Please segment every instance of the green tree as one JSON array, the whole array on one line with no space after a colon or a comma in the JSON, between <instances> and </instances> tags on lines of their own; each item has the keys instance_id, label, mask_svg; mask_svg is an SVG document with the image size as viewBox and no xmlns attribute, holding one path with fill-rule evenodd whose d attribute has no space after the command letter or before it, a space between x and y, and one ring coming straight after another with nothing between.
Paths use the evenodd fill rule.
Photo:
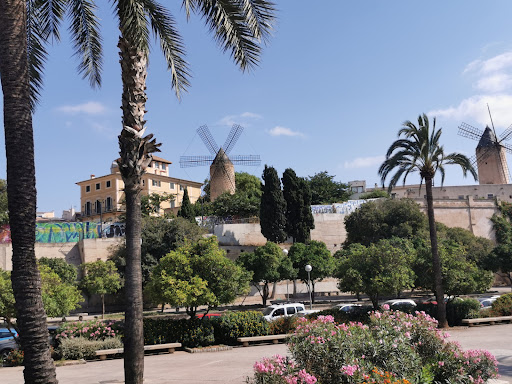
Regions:
<instances>
[{"instance_id":1,"label":"green tree","mask_svg":"<svg viewBox=\"0 0 512 384\"><path fill-rule=\"evenodd\" d=\"M388 192L384 190L376 190L362 194L359 198L360 199L368 199L385 198L389 198L390 196Z\"/></svg>"},{"instance_id":2,"label":"green tree","mask_svg":"<svg viewBox=\"0 0 512 384\"><path fill-rule=\"evenodd\" d=\"M362 292L368 295L375 309L378 309L378 300L383 295L397 294L403 290L412 288L414 281L414 273L411 267L415 254L414 247L406 240L394 238L390 240L384 239L368 246L355 243L344 249L337 252L335 256L339 259L336 275L339 280L338 286L341 291L358 293Z\"/></svg>"},{"instance_id":3,"label":"green tree","mask_svg":"<svg viewBox=\"0 0 512 384\"><path fill-rule=\"evenodd\" d=\"M158 215L160 214L161 206L163 202L171 201L175 201L175 196L167 193L161 194L154 192L148 195L141 195L141 211L143 216Z\"/></svg>"},{"instance_id":4,"label":"green tree","mask_svg":"<svg viewBox=\"0 0 512 384\"><path fill-rule=\"evenodd\" d=\"M10 329L15 329L14 319L16 318L15 300L12 288L11 275L10 271L5 271L0 268L0 316L6 324Z\"/></svg>"},{"instance_id":5,"label":"green tree","mask_svg":"<svg viewBox=\"0 0 512 384\"><path fill-rule=\"evenodd\" d=\"M488 254L483 263L484 267L495 272L500 272L508 274L509 279L511 278L510 274L512 271L512 226L511 222L512 218L512 204L502 201L498 208L500 213L493 215L491 219L497 243L492 252Z\"/></svg>"},{"instance_id":6,"label":"green tree","mask_svg":"<svg viewBox=\"0 0 512 384\"><path fill-rule=\"evenodd\" d=\"M427 115L423 114L418 117L418 127L409 121L405 121L398 134L399 139L394 142L387 151L386 159L380 167L379 172L383 185L389 173L396 171L389 183L389 192L403 176L404 184L410 172L419 172L421 179L425 181L427 201L427 213L429 224L433 269L435 280L435 292L438 305L438 323L440 328L448 327L444 297L441 266L439 254L432 191L434 177L438 171L441 175L441 185L444 181L445 171L445 165L454 164L460 166L465 177L468 171L477 179L477 174L470 161L467 157L459 153L453 153L445 155L443 147L440 143L441 129L436 130L436 121L434 117L431 129Z\"/></svg>"},{"instance_id":7,"label":"green tree","mask_svg":"<svg viewBox=\"0 0 512 384\"><path fill-rule=\"evenodd\" d=\"M280 243L286 240L286 203L281 188L281 184L276 170L272 167L265 166L263 173L263 184L260 208L260 218L261 232L266 239L273 242Z\"/></svg>"},{"instance_id":8,"label":"green tree","mask_svg":"<svg viewBox=\"0 0 512 384\"><path fill-rule=\"evenodd\" d=\"M478 266L476 262L472 261L466 248L462 245L451 242L440 242L439 247L443 287L444 292L450 296L455 296L464 295L477 292L484 292L491 287L494 277L493 273ZM416 286L425 288L434 291L435 287L435 283L431 258L431 250L428 246L417 247L417 257L413 267L416 272Z\"/></svg>"},{"instance_id":9,"label":"green tree","mask_svg":"<svg viewBox=\"0 0 512 384\"><path fill-rule=\"evenodd\" d=\"M80 283L81 288L89 294L96 294L100 295L102 302L102 318L104 318L105 310L105 305L104 298L106 294L113 294L121 288L122 284L122 280L113 262L109 260L107 261L98 260L98 261L82 264L82 268L84 275Z\"/></svg>"},{"instance_id":10,"label":"green tree","mask_svg":"<svg viewBox=\"0 0 512 384\"><path fill-rule=\"evenodd\" d=\"M75 285L77 281L77 269L72 265L66 262L65 259L55 258L49 258L43 257L38 260L40 266L44 265L48 267L59 276L60 280L65 283L72 285Z\"/></svg>"},{"instance_id":11,"label":"green tree","mask_svg":"<svg viewBox=\"0 0 512 384\"><path fill-rule=\"evenodd\" d=\"M44 307L48 317L59 317L68 315L73 310L80 307L79 303L83 301L83 297L82 295L74 283L70 283L61 279L59 275L47 265L41 264L40 263L39 268L41 274L42 286L42 296Z\"/></svg>"},{"instance_id":12,"label":"green tree","mask_svg":"<svg viewBox=\"0 0 512 384\"><path fill-rule=\"evenodd\" d=\"M287 168L283 174L282 182L283 184L283 195L286 202L286 231L288 236L292 237L294 242L299 242L304 243L310 240L310 232L314 227L314 220L311 209L311 191L307 182L303 179L297 177L293 169Z\"/></svg>"},{"instance_id":13,"label":"green tree","mask_svg":"<svg viewBox=\"0 0 512 384\"><path fill-rule=\"evenodd\" d=\"M186 219L192 222L195 222L195 217L194 210L189 199L188 188L185 188L184 191L180 209L178 212L178 216Z\"/></svg>"},{"instance_id":14,"label":"green tree","mask_svg":"<svg viewBox=\"0 0 512 384\"><path fill-rule=\"evenodd\" d=\"M4 225L9 223L8 204L7 189L7 185L5 180L1 179L0 180L0 227Z\"/></svg>"},{"instance_id":15,"label":"green tree","mask_svg":"<svg viewBox=\"0 0 512 384\"><path fill-rule=\"evenodd\" d=\"M167 303L173 306L183 306L191 317L195 317L198 306L205 305L209 308L232 302L238 295L246 293L249 289L250 273L227 258L224 251L219 248L216 237L212 236L206 239L201 239L194 243L188 243L163 257L153 271L147 289L153 299L158 303L163 304Z\"/></svg>"},{"instance_id":16,"label":"green tree","mask_svg":"<svg viewBox=\"0 0 512 384\"><path fill-rule=\"evenodd\" d=\"M312 205L329 204L347 201L350 197L350 193L348 185L334 180L335 175L328 175L327 170L308 177L308 181L312 195Z\"/></svg>"},{"instance_id":17,"label":"green tree","mask_svg":"<svg viewBox=\"0 0 512 384\"><path fill-rule=\"evenodd\" d=\"M79 72L90 78L92 84L100 84L101 48L94 5L89 0L65 1L46 1L0 0L0 74L3 96L3 111L7 165L7 185L9 218L13 251L12 256L13 264L12 279L22 346L25 358L24 378L27 383L57 383L54 365L50 355L48 333L41 293L41 283L36 261L34 246L35 239L36 195L32 115L42 84L42 71L46 58L46 42L51 39L59 40L58 26L67 12L70 16L70 27L76 55L81 58Z\"/></svg>"},{"instance_id":18,"label":"green tree","mask_svg":"<svg viewBox=\"0 0 512 384\"><path fill-rule=\"evenodd\" d=\"M388 239L394 237L409 239L419 236L423 236L423 232L427 231L427 219L417 203L409 199L385 199L366 203L345 218L345 227L347 234L345 245L347 246L354 243L359 243L367 246L382 239Z\"/></svg>"},{"instance_id":19,"label":"green tree","mask_svg":"<svg viewBox=\"0 0 512 384\"><path fill-rule=\"evenodd\" d=\"M158 145L151 135L145 136L146 82L148 59L150 48L150 28L160 39L160 47L172 76L172 85L178 97L189 87L189 77L188 66L184 58L184 47L172 16L165 7L153 0L127 0L114 2L118 18L121 35L118 46L120 50L121 75L123 84L122 103L123 116L122 121L123 128L119 137L120 153L119 168L125 185L127 226L126 231L127 256L126 261L127 277L125 289L128 300L125 318L125 379L128 384L143 382L144 345L142 323L142 283L140 238L141 228L140 194L142 186L142 176L151 160L151 154L158 151ZM261 44L270 37L275 12L273 3L264 0L245 2L236 2L193 0L184 0L184 8L188 18L192 12L200 14L224 51L229 51L236 64L243 70L250 70L258 63L261 51Z\"/></svg>"},{"instance_id":20,"label":"green tree","mask_svg":"<svg viewBox=\"0 0 512 384\"><path fill-rule=\"evenodd\" d=\"M300 243L294 243L289 251L289 256L292 262L293 267L296 272L297 278L301 280L306 284L308 283L308 275L305 269L305 265L311 265L312 269L310 273L311 283L312 300L314 303L315 297L315 283L322 280L327 277L332 276L335 270L335 260L323 242L312 240L308 244Z\"/></svg>"},{"instance_id":21,"label":"green tree","mask_svg":"<svg viewBox=\"0 0 512 384\"><path fill-rule=\"evenodd\" d=\"M172 250L184 245L187 240L193 242L198 241L204 235L204 230L194 223L180 217L171 218L159 217L144 217L142 221L142 229L141 262L143 286L146 286L152 270L158 263L160 259ZM126 258L126 247L124 243L121 243L113 249L109 257L115 264L122 278L125 276Z\"/></svg>"},{"instance_id":22,"label":"green tree","mask_svg":"<svg viewBox=\"0 0 512 384\"><path fill-rule=\"evenodd\" d=\"M252 274L251 284L256 287L262 299L263 306L267 306L267 301L269 297L269 283L273 283L293 277L295 273L290 258L284 254L281 248L276 244L272 242L267 242L264 246L258 247L252 252L242 252L236 262ZM263 283L263 287L260 287L260 283Z\"/></svg>"}]
</instances>

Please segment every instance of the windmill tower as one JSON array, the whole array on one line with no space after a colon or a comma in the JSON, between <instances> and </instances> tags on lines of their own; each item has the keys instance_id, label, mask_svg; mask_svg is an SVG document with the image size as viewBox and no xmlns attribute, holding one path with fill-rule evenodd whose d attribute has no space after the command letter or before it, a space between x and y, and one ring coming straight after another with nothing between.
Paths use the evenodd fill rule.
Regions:
<instances>
[{"instance_id":1,"label":"windmill tower","mask_svg":"<svg viewBox=\"0 0 512 384\"><path fill-rule=\"evenodd\" d=\"M235 174L234 165L247 165L256 166L260 165L260 159L259 155L242 155L228 156L244 130L242 126L234 124L223 146L219 148L214 139L210 131L206 125L202 126L197 129L198 134L207 148L210 152L212 156L182 156L180 159L180 168L199 166L210 165L210 200L213 201L223 193L227 192L234 194L236 190L235 183Z\"/></svg>"},{"instance_id":2,"label":"windmill tower","mask_svg":"<svg viewBox=\"0 0 512 384\"><path fill-rule=\"evenodd\" d=\"M507 163L506 153L512 153L512 145L503 142L510 139L512 134L512 126L505 130L498 140L493 123L492 130L487 125L483 132L479 129L463 122L459 127L458 135L479 141L476 149L476 154L471 159L472 165L478 167L478 172L479 184L510 184L510 175Z\"/></svg>"}]
</instances>

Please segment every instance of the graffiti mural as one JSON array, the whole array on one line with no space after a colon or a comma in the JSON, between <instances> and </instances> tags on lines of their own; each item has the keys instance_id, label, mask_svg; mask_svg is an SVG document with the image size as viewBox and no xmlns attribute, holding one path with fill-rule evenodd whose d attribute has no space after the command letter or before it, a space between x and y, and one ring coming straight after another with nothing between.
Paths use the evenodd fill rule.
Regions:
<instances>
[{"instance_id":1,"label":"graffiti mural","mask_svg":"<svg viewBox=\"0 0 512 384\"><path fill-rule=\"evenodd\" d=\"M125 235L125 223L112 223L78 222L59 222L57 223L36 223L35 241L39 243L58 243L77 242L83 239L94 239L102 237L105 238L120 237ZM11 243L10 229L9 225L0 226L0 244L7 244Z\"/></svg>"}]
</instances>

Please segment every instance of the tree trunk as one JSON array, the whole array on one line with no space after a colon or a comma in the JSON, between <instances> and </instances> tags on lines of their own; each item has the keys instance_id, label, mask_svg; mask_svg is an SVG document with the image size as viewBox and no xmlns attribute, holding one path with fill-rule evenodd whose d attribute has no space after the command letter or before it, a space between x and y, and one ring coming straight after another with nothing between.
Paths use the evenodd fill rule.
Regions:
<instances>
[{"instance_id":1,"label":"tree trunk","mask_svg":"<svg viewBox=\"0 0 512 384\"><path fill-rule=\"evenodd\" d=\"M444 328L448 327L446 316L446 305L444 301L444 292L442 282L441 264L438 250L437 233L434 212L433 203L432 182L432 178L425 178L427 201L427 212L429 224L433 266L434 278L435 294L437 303L438 315L438 328Z\"/></svg>"},{"instance_id":2,"label":"tree trunk","mask_svg":"<svg viewBox=\"0 0 512 384\"><path fill-rule=\"evenodd\" d=\"M275 299L276 298L277 282L273 282L273 286L272 291L271 299Z\"/></svg>"},{"instance_id":3,"label":"tree trunk","mask_svg":"<svg viewBox=\"0 0 512 384\"><path fill-rule=\"evenodd\" d=\"M265 307L267 306L267 302L269 294L269 291L268 282L265 282L263 286L263 290L262 295L263 306Z\"/></svg>"},{"instance_id":4,"label":"tree trunk","mask_svg":"<svg viewBox=\"0 0 512 384\"><path fill-rule=\"evenodd\" d=\"M119 137L120 151L121 158L118 162L125 186L126 212L126 261L125 284L126 299L124 353L125 382L131 384L142 384L144 367L143 306L141 257L141 206L140 195L142 187L142 176L151 159L145 150L145 139L141 138L145 122L144 118L146 97L145 93L147 68L147 55L133 48L134 44L130 44L127 40L121 37L118 45L120 52L123 88L122 99L123 123L124 127Z\"/></svg>"},{"instance_id":5,"label":"tree trunk","mask_svg":"<svg viewBox=\"0 0 512 384\"><path fill-rule=\"evenodd\" d=\"M102 306L102 319L104 319L105 311L105 307L104 294L101 294Z\"/></svg>"},{"instance_id":6,"label":"tree trunk","mask_svg":"<svg viewBox=\"0 0 512 384\"><path fill-rule=\"evenodd\" d=\"M313 280L311 280L311 288L312 286L311 295L311 299L313 305L315 302L315 284Z\"/></svg>"},{"instance_id":7,"label":"tree trunk","mask_svg":"<svg viewBox=\"0 0 512 384\"><path fill-rule=\"evenodd\" d=\"M41 295L41 281L37 267L34 247L35 237L36 197L35 177L34 148L27 55L26 2L21 0L0 0L0 73L3 95L3 110L7 164L7 183L9 218L13 251L12 256L13 271L11 276L21 345L24 352L24 378L26 383L57 383L55 368L50 353L46 318Z\"/></svg>"}]
</instances>

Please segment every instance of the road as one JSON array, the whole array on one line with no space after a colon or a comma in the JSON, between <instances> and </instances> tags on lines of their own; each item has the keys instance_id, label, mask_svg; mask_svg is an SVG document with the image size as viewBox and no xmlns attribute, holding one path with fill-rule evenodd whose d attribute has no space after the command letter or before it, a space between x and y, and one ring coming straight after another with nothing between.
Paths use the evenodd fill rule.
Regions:
<instances>
[{"instance_id":1,"label":"road","mask_svg":"<svg viewBox=\"0 0 512 384\"><path fill-rule=\"evenodd\" d=\"M251 375L253 363L263 357L278 354L283 355L287 353L286 345L282 344L272 345L253 346L248 348L238 347L229 351L191 354L179 351L171 355L167 354L145 356L145 383L149 384L178 383L194 384L205 383L244 383L247 376ZM499 382L512 382L512 323L502 325L482 326L471 328L453 328L448 331L451 335L450 339L458 341L464 349L487 349L496 356L498 360L501 377ZM57 372L60 384L106 384L123 383L123 359L88 362L86 364L58 367ZM13 384L23 384L22 367L0 368L0 383Z\"/></svg>"}]
</instances>

